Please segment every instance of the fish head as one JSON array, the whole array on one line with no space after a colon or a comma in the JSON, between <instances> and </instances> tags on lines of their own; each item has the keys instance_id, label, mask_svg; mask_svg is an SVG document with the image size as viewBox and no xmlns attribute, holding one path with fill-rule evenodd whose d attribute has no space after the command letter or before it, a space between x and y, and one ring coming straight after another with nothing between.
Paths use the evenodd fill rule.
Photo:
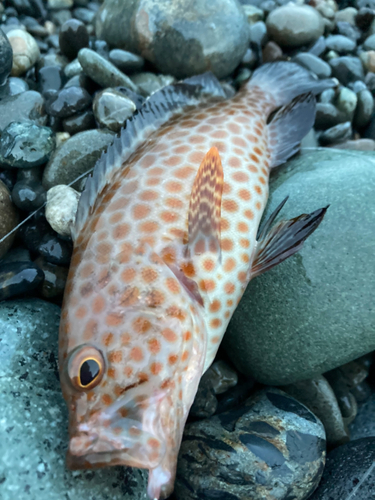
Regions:
<instances>
[{"instance_id":1,"label":"fish head","mask_svg":"<svg viewBox=\"0 0 375 500\"><path fill-rule=\"evenodd\" d=\"M206 335L200 311L201 306L193 300L167 266L154 257L146 262L141 258L121 270L112 265L112 271L104 287L95 267L90 277L91 284L89 296L85 291L86 284L81 282L80 266L70 272L63 306L60 330L60 376L63 394L69 408L69 429L70 439L67 457L68 466L73 469L123 465L149 469L152 475L151 496L158 498L163 485L173 483L178 452L187 415L194 398L204 365ZM131 284L120 282L119 275L132 274Z\"/></svg>"}]
</instances>

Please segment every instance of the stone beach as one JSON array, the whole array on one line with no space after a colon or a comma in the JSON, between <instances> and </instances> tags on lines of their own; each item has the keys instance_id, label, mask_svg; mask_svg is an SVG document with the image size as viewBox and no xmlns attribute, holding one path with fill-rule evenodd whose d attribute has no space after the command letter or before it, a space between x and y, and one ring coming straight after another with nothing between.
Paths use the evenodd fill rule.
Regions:
<instances>
[{"instance_id":1,"label":"stone beach","mask_svg":"<svg viewBox=\"0 0 375 500\"><path fill-rule=\"evenodd\" d=\"M202 378L186 425L178 462L175 490L168 500L341 500L370 500L374 488L375 430L375 311L373 305L375 232L375 3L358 0L295 0L192 0L5 0L0 5L0 500L147 500L147 471L119 466L104 469L71 471L66 468L68 413L60 388L58 368L58 332L62 300L73 248L71 236L78 202L88 174L130 118L154 92L183 78L212 70L227 95L232 97L257 68L264 62L292 61L311 72L318 79L335 78L335 86L318 95L314 128L302 142L302 152L271 173L269 198L263 220L289 195L281 216L288 219L330 205L322 224L297 254L251 282L233 316L215 360Z\"/></svg>"}]
</instances>

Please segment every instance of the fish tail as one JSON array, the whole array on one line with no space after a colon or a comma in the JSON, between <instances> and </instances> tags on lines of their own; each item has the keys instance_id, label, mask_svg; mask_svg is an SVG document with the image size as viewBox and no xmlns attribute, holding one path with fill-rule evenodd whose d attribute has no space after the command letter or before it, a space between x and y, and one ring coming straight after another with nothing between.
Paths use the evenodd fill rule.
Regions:
<instances>
[{"instance_id":1,"label":"fish tail","mask_svg":"<svg viewBox=\"0 0 375 500\"><path fill-rule=\"evenodd\" d=\"M250 81L246 84L247 91L251 94L252 89L261 89L262 92L272 96L269 107L265 112L269 114L278 109L268 125L269 148L271 155L269 167L273 168L283 163L299 150L301 141L313 126L315 119L316 103L315 96L324 90L333 87L338 83L335 79L318 80L307 70L294 63L288 62L277 62L263 65L255 71Z\"/></svg>"}]
</instances>

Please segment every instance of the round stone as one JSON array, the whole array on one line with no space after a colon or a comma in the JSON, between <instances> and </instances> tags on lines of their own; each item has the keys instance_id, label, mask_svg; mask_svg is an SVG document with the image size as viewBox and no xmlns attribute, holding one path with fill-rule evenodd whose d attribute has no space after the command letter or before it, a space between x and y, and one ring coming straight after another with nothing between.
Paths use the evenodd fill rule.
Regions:
<instances>
[{"instance_id":1,"label":"round stone","mask_svg":"<svg viewBox=\"0 0 375 500\"><path fill-rule=\"evenodd\" d=\"M62 124L64 131L72 135L89 129L93 129L96 127L95 118L93 112L89 110L76 114L63 120Z\"/></svg>"},{"instance_id":2,"label":"round stone","mask_svg":"<svg viewBox=\"0 0 375 500\"><path fill-rule=\"evenodd\" d=\"M43 280L43 271L31 262L9 262L2 265L0 263L0 301L19 295L26 294L36 289L40 285Z\"/></svg>"},{"instance_id":3,"label":"round stone","mask_svg":"<svg viewBox=\"0 0 375 500\"><path fill-rule=\"evenodd\" d=\"M16 231L7 237L8 233L13 230L16 226L19 220L18 213L15 207L12 202L10 193L8 189L4 183L0 179L0 241L0 251L0 259L4 256L12 245L16 234ZM3 240L4 236L6 238Z\"/></svg>"},{"instance_id":4,"label":"round stone","mask_svg":"<svg viewBox=\"0 0 375 500\"><path fill-rule=\"evenodd\" d=\"M14 204L21 210L26 212L30 212L35 210L41 207L44 203L46 199L46 192L40 182L36 182L19 181L15 185L12 191L12 199Z\"/></svg>"},{"instance_id":5,"label":"round stone","mask_svg":"<svg viewBox=\"0 0 375 500\"><path fill-rule=\"evenodd\" d=\"M67 236L71 237L71 231L75 221L79 198L80 198L80 193L68 186L64 185L58 185L49 189L47 193L47 201L45 209L45 215L47 220L53 229L62 236Z\"/></svg>"},{"instance_id":6,"label":"round stone","mask_svg":"<svg viewBox=\"0 0 375 500\"><path fill-rule=\"evenodd\" d=\"M104 90L96 95L93 104L93 110L96 118L102 127L105 127L114 132L118 132L124 125L126 120L132 116L136 109L135 103L130 99L119 91L115 89L107 88L109 89Z\"/></svg>"},{"instance_id":7,"label":"round stone","mask_svg":"<svg viewBox=\"0 0 375 500\"><path fill-rule=\"evenodd\" d=\"M327 63L317 56L310 53L305 53L301 52L294 57L292 61L296 62L307 69L315 74L319 78L326 78L330 77L332 72L331 68L328 63Z\"/></svg>"},{"instance_id":8,"label":"round stone","mask_svg":"<svg viewBox=\"0 0 375 500\"><path fill-rule=\"evenodd\" d=\"M68 268L59 266L50 263L41 257L39 257L33 263L43 272L44 276L43 281L41 285L41 296L49 300L59 298L61 298L63 295L68 273Z\"/></svg>"},{"instance_id":9,"label":"round stone","mask_svg":"<svg viewBox=\"0 0 375 500\"><path fill-rule=\"evenodd\" d=\"M137 55L130 52L119 49L112 49L109 54L109 60L118 68L125 73L132 73L136 71L140 71L143 67L145 62L143 58Z\"/></svg>"},{"instance_id":10,"label":"round stone","mask_svg":"<svg viewBox=\"0 0 375 500\"><path fill-rule=\"evenodd\" d=\"M13 56L12 47L7 37L4 33L0 27L0 88L4 84L7 78L11 71L13 62Z\"/></svg>"},{"instance_id":11,"label":"round stone","mask_svg":"<svg viewBox=\"0 0 375 500\"><path fill-rule=\"evenodd\" d=\"M76 57L80 49L87 47L89 43L89 37L87 29L84 23L76 19L70 19L63 24L60 31L59 36L59 43L61 52L67 57L71 60Z\"/></svg>"},{"instance_id":12,"label":"round stone","mask_svg":"<svg viewBox=\"0 0 375 500\"><path fill-rule=\"evenodd\" d=\"M269 36L282 47L299 47L316 41L324 32L324 24L321 15L312 7L308 5L297 5L289 2L288 4L277 8L270 13L266 23Z\"/></svg>"},{"instance_id":13,"label":"round stone","mask_svg":"<svg viewBox=\"0 0 375 500\"><path fill-rule=\"evenodd\" d=\"M65 118L70 116L85 109L90 105L92 100L90 95L86 90L81 87L76 87L72 86L72 87L65 88L47 98L46 103L46 110L48 114L61 118Z\"/></svg>"},{"instance_id":14,"label":"round stone","mask_svg":"<svg viewBox=\"0 0 375 500\"><path fill-rule=\"evenodd\" d=\"M8 39L12 47L13 53L13 63L11 72L12 76L18 76L23 74L31 68L38 60L40 56L40 51L37 43L33 37L27 32L20 29L11 30L7 35Z\"/></svg>"},{"instance_id":15,"label":"round stone","mask_svg":"<svg viewBox=\"0 0 375 500\"><path fill-rule=\"evenodd\" d=\"M354 120L353 124L356 129L359 130L363 129L369 122L371 118L374 108L374 99L372 94L369 90L365 89L366 90L361 90L358 94L358 102L357 107L355 113Z\"/></svg>"},{"instance_id":16,"label":"round stone","mask_svg":"<svg viewBox=\"0 0 375 500\"><path fill-rule=\"evenodd\" d=\"M348 37L341 35L331 35L326 38L326 46L329 50L333 50L340 54L345 54L354 51L356 47L356 43Z\"/></svg>"},{"instance_id":17,"label":"round stone","mask_svg":"<svg viewBox=\"0 0 375 500\"><path fill-rule=\"evenodd\" d=\"M41 68L38 72L38 79L39 91L43 94L50 90L54 90L58 91L62 88L67 80L67 78L64 72L61 67L55 66L49 66Z\"/></svg>"},{"instance_id":18,"label":"round stone","mask_svg":"<svg viewBox=\"0 0 375 500\"><path fill-rule=\"evenodd\" d=\"M364 74L363 67L361 61L358 57L346 56L335 58L330 60L330 64L332 68L333 76L337 78L343 85L359 80L364 81Z\"/></svg>"},{"instance_id":19,"label":"round stone","mask_svg":"<svg viewBox=\"0 0 375 500\"><path fill-rule=\"evenodd\" d=\"M30 122L39 125L45 125L47 121L47 116L45 112L44 100L40 93L33 91L26 91L1 100L0 127L0 133L10 124L13 122Z\"/></svg>"},{"instance_id":20,"label":"round stone","mask_svg":"<svg viewBox=\"0 0 375 500\"><path fill-rule=\"evenodd\" d=\"M319 137L319 141L322 146L333 145L338 143L343 142L351 138L352 134L352 127L351 122L344 122L324 131Z\"/></svg>"}]
</instances>

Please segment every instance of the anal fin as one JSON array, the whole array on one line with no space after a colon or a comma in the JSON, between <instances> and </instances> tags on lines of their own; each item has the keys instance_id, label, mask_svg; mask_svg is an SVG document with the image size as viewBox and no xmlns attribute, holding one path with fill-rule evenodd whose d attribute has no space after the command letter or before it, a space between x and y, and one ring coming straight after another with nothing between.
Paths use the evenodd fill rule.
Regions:
<instances>
[{"instance_id":1,"label":"anal fin","mask_svg":"<svg viewBox=\"0 0 375 500\"><path fill-rule=\"evenodd\" d=\"M288 220L283 220L279 222L270 229L271 225L286 202L288 198L287 196L271 215L259 234L258 239L257 246L250 273L250 277L253 278L272 268L300 250L305 240L312 234L322 221L328 207L322 208L315 211L310 214L303 214L295 218Z\"/></svg>"}]
</instances>

